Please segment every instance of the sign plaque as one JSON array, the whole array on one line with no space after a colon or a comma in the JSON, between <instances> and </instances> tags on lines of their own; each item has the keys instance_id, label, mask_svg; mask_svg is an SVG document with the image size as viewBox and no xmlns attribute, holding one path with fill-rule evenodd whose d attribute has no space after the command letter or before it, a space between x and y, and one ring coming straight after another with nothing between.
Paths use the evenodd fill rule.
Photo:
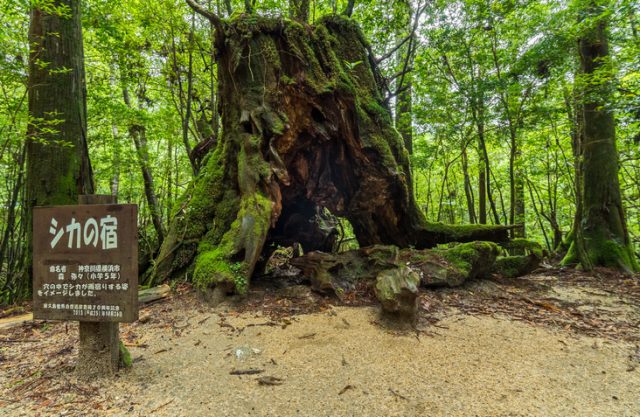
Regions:
<instances>
[{"instance_id":1,"label":"sign plaque","mask_svg":"<svg viewBox=\"0 0 640 417\"><path fill-rule=\"evenodd\" d=\"M137 205L91 204L87 205L41 207L33 208L33 310L35 319L91 321L96 322L132 322L138 319L137 292L138 279L137 248Z\"/></svg>"}]
</instances>

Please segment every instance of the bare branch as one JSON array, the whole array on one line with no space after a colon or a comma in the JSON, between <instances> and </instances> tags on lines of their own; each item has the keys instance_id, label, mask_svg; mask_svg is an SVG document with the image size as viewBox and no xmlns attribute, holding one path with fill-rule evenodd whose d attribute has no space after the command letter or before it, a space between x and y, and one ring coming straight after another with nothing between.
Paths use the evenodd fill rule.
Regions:
<instances>
[{"instance_id":1,"label":"bare branch","mask_svg":"<svg viewBox=\"0 0 640 417\"><path fill-rule=\"evenodd\" d=\"M408 84L406 85L401 87L397 89L394 92L390 92L385 98L385 103L388 103L392 98L397 96L412 87Z\"/></svg>"},{"instance_id":2,"label":"bare branch","mask_svg":"<svg viewBox=\"0 0 640 417\"><path fill-rule=\"evenodd\" d=\"M187 4L197 13L205 17L215 26L216 30L223 30L223 25L222 21L219 16L212 12L206 9L201 5L194 0L186 0Z\"/></svg>"},{"instance_id":3,"label":"bare branch","mask_svg":"<svg viewBox=\"0 0 640 417\"><path fill-rule=\"evenodd\" d=\"M424 5L419 4L414 16L414 20L412 26L411 33L389 51L382 56L375 59L375 62L378 64L383 61L389 58L399 49L407 42L414 38L419 25L419 19L426 9L427 4L426 1Z\"/></svg>"},{"instance_id":4,"label":"bare branch","mask_svg":"<svg viewBox=\"0 0 640 417\"><path fill-rule=\"evenodd\" d=\"M391 76L387 78L388 83L390 83L394 81L396 79L412 71L413 71L414 68L411 66L404 70L402 70L397 72Z\"/></svg>"},{"instance_id":5,"label":"bare branch","mask_svg":"<svg viewBox=\"0 0 640 417\"><path fill-rule=\"evenodd\" d=\"M380 57L375 58L376 63L379 63L389 58L408 41L414 36L415 32L413 31L389 51Z\"/></svg>"}]
</instances>

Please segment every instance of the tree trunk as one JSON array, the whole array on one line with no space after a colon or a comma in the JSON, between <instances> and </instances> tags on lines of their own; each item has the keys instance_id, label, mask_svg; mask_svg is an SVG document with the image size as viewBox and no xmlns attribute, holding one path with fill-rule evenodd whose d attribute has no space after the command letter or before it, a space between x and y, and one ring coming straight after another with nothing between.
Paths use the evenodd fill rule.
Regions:
<instances>
[{"instance_id":1,"label":"tree trunk","mask_svg":"<svg viewBox=\"0 0 640 417\"><path fill-rule=\"evenodd\" d=\"M290 12L290 17L302 23L307 23L309 19L310 0L289 0Z\"/></svg>"},{"instance_id":2,"label":"tree trunk","mask_svg":"<svg viewBox=\"0 0 640 417\"><path fill-rule=\"evenodd\" d=\"M327 16L311 28L280 19L242 17L228 24L209 16L225 29L217 32L219 94L222 112L222 134L215 150L204 162L202 170L182 200L148 283L189 273L200 291L219 286L223 291L243 292L265 245L298 238L306 252L325 242L304 238L314 230L325 237L330 228L320 215L326 208L333 214L348 219L361 246L383 243L406 247L426 248L445 241L506 240L509 227L475 226L450 226L427 223L414 202L408 154L384 104L381 79L360 29L350 20L341 16Z\"/></svg>"},{"instance_id":3,"label":"tree trunk","mask_svg":"<svg viewBox=\"0 0 640 417\"><path fill-rule=\"evenodd\" d=\"M407 73L405 81L404 90L398 95L396 105L396 127L403 139L404 146L409 154L409 155L413 155L413 140L412 117L412 83L410 75Z\"/></svg>"},{"instance_id":4,"label":"tree trunk","mask_svg":"<svg viewBox=\"0 0 640 417\"><path fill-rule=\"evenodd\" d=\"M486 194L486 189L485 166L486 164L483 151L478 143L478 206L479 224L487 224Z\"/></svg>"},{"instance_id":5,"label":"tree trunk","mask_svg":"<svg viewBox=\"0 0 640 417\"><path fill-rule=\"evenodd\" d=\"M468 158L466 148L466 144L463 144L462 155L462 163L464 182L465 197L466 197L468 215L470 223L474 224L476 223L475 204L474 198L473 189L471 185L471 181L468 168Z\"/></svg>"},{"instance_id":6,"label":"tree trunk","mask_svg":"<svg viewBox=\"0 0 640 417\"><path fill-rule=\"evenodd\" d=\"M24 169L24 165L26 154L26 146L23 146L19 154L19 158L17 164L17 175L15 179L7 206L7 212L6 221L2 235L2 240L0 243L0 273L2 273L10 241L15 232L15 226L18 213L16 211L21 190L23 185ZM10 291L15 284L6 278L2 291ZM9 269L6 273L7 276L11 275Z\"/></svg>"},{"instance_id":7,"label":"tree trunk","mask_svg":"<svg viewBox=\"0 0 640 417\"><path fill-rule=\"evenodd\" d=\"M142 173L145 195L148 204L153 225L157 235L158 243L158 247L163 243L165 233L163 229L161 214L161 208L156 197L153 178L149 164L149 159L146 135L146 127L135 124L129 127L129 133L134 143L139 165Z\"/></svg>"},{"instance_id":8,"label":"tree trunk","mask_svg":"<svg viewBox=\"0 0 640 417\"><path fill-rule=\"evenodd\" d=\"M80 2L76 0L54 0L50 8L43 10L36 7L32 8L29 32L30 53L28 86L30 122L28 126L26 192L26 204L29 209L27 224L30 224L30 209L35 206L76 204L78 194L93 194L92 172L87 148L86 133L86 108L84 62L80 13ZM25 290L30 286L30 272L26 272ZM28 232L28 243L33 238Z\"/></svg>"},{"instance_id":9,"label":"tree trunk","mask_svg":"<svg viewBox=\"0 0 640 417\"><path fill-rule=\"evenodd\" d=\"M579 42L580 61L583 80L582 103L581 102L583 127L580 146L581 162L579 166L578 187L581 192L581 202L576 213L573 241L563 263L578 263L586 269L596 266L607 266L614 267L627 271L636 271L638 267L628 234L621 196L618 175L618 156L615 141L615 123L613 114L607 106L611 94L610 69L606 23L597 6L591 3L585 11L593 21Z\"/></svg>"},{"instance_id":10,"label":"tree trunk","mask_svg":"<svg viewBox=\"0 0 640 417\"><path fill-rule=\"evenodd\" d=\"M511 148L510 153L509 173L510 177L510 216L509 220L510 224L520 224L524 227L513 229L513 238L525 238L525 215L524 176L525 174L522 168L522 153L520 143L515 126L513 126L513 122L509 118L509 127Z\"/></svg>"}]
</instances>

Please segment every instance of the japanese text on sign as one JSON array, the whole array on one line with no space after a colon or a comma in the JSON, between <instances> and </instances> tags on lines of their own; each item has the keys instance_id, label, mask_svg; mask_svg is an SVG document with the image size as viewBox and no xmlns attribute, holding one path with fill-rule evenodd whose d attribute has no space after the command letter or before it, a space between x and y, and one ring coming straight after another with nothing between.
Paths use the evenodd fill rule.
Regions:
<instances>
[{"instance_id":1,"label":"japanese text on sign","mask_svg":"<svg viewBox=\"0 0 640 417\"><path fill-rule=\"evenodd\" d=\"M132 205L104 204L83 204L74 206L35 207L33 213L33 309L35 318L92 321L111 321L132 322L138 317L137 300L138 274L137 265L137 208Z\"/></svg>"},{"instance_id":2,"label":"japanese text on sign","mask_svg":"<svg viewBox=\"0 0 640 417\"><path fill-rule=\"evenodd\" d=\"M98 247L98 242L101 241L101 248L106 250L113 249L117 249L117 225L117 218L107 215L99 220L94 218L90 218L85 221L83 225L74 218L66 226L60 225L57 219L52 216L48 233L53 236L50 245L54 249L66 233L67 237L67 247L80 249L82 245L89 246Z\"/></svg>"}]
</instances>

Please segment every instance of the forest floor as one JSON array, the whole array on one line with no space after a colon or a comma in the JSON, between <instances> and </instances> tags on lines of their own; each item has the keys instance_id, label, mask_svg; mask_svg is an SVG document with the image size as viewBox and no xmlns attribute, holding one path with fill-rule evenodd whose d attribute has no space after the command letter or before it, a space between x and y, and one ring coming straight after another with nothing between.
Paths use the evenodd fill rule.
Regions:
<instances>
[{"instance_id":1,"label":"forest floor","mask_svg":"<svg viewBox=\"0 0 640 417\"><path fill-rule=\"evenodd\" d=\"M518 279L475 280L457 288L424 291L421 295L419 321L415 328L400 330L382 320L372 296L365 291L344 294L343 300L317 295L304 286L282 287L258 283L244 300L226 302L214 308L200 302L188 285L178 285L170 298L142 307L139 322L121 325L121 336L133 355L133 368L121 371L115 378L83 382L72 372L77 356L78 332L76 323L31 321L10 329L0 329L0 416L112 416L629 416L640 416L640 279L602 270L589 273L548 268Z\"/></svg>"}]
</instances>

